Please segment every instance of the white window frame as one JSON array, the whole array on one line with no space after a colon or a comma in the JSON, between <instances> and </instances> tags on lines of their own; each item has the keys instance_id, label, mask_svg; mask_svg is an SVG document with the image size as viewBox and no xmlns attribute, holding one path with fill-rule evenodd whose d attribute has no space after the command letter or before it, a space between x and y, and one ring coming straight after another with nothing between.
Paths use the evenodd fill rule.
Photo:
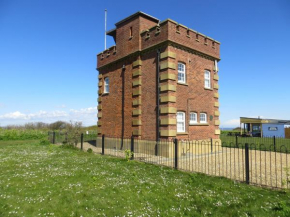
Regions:
<instances>
[{"instance_id":1,"label":"white window frame","mask_svg":"<svg viewBox=\"0 0 290 217\"><path fill-rule=\"evenodd\" d=\"M104 93L109 93L109 77L105 77L104 80Z\"/></svg>"},{"instance_id":2,"label":"white window frame","mask_svg":"<svg viewBox=\"0 0 290 217\"><path fill-rule=\"evenodd\" d=\"M205 113L200 113L200 123L207 123L207 114ZM204 116L204 121L202 117L202 116Z\"/></svg>"},{"instance_id":3,"label":"white window frame","mask_svg":"<svg viewBox=\"0 0 290 217\"><path fill-rule=\"evenodd\" d=\"M204 75L204 87L210 89L211 87L211 72L209 70L205 70ZM208 84L207 82L208 80Z\"/></svg>"},{"instance_id":4,"label":"white window frame","mask_svg":"<svg viewBox=\"0 0 290 217\"><path fill-rule=\"evenodd\" d=\"M180 62L178 62L178 83L186 83L186 65ZM179 75L183 75L183 78L185 79L181 79L180 80ZM182 67L180 66L183 66L183 70L181 69Z\"/></svg>"},{"instance_id":5,"label":"white window frame","mask_svg":"<svg viewBox=\"0 0 290 217\"><path fill-rule=\"evenodd\" d=\"M198 123L197 120L197 113L195 112L190 112L190 119L189 123L192 124L194 124Z\"/></svg>"},{"instance_id":6,"label":"white window frame","mask_svg":"<svg viewBox=\"0 0 290 217\"><path fill-rule=\"evenodd\" d=\"M185 124L186 123L185 120L186 120L185 116L185 112L180 112L182 111L176 113L177 125L176 124L177 128L177 133L180 133L185 132L186 129ZM181 130L179 127L180 123L181 125ZM183 116L180 118L178 117Z\"/></svg>"}]
</instances>

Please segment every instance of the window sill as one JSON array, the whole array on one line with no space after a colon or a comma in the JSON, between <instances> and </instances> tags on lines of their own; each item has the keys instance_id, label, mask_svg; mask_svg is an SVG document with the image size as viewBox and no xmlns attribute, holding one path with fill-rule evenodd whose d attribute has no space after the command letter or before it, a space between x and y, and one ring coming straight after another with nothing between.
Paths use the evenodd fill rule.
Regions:
<instances>
[{"instance_id":1,"label":"window sill","mask_svg":"<svg viewBox=\"0 0 290 217\"><path fill-rule=\"evenodd\" d=\"M209 123L191 123L188 125L193 126L209 126Z\"/></svg>"},{"instance_id":2,"label":"window sill","mask_svg":"<svg viewBox=\"0 0 290 217\"><path fill-rule=\"evenodd\" d=\"M177 82L177 84L182 85L188 86L188 84L186 83Z\"/></svg>"},{"instance_id":3,"label":"window sill","mask_svg":"<svg viewBox=\"0 0 290 217\"><path fill-rule=\"evenodd\" d=\"M205 90L213 91L213 89L211 88L204 87Z\"/></svg>"},{"instance_id":4,"label":"window sill","mask_svg":"<svg viewBox=\"0 0 290 217\"><path fill-rule=\"evenodd\" d=\"M188 135L190 133L186 132L177 132L177 135Z\"/></svg>"},{"instance_id":5,"label":"window sill","mask_svg":"<svg viewBox=\"0 0 290 217\"><path fill-rule=\"evenodd\" d=\"M109 91L108 93L103 93L102 96L109 95Z\"/></svg>"}]
</instances>

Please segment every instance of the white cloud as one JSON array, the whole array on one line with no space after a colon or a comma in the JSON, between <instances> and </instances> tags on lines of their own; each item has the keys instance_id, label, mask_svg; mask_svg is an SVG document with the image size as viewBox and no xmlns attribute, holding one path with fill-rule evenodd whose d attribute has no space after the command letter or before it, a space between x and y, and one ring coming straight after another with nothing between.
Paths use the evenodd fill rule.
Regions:
<instances>
[{"instance_id":1,"label":"white cloud","mask_svg":"<svg viewBox=\"0 0 290 217\"><path fill-rule=\"evenodd\" d=\"M29 122L40 122L51 123L59 120L66 121L80 121L84 123L82 124L86 126L89 125L95 125L97 122L97 107L88 107L90 108L85 108L78 110L72 109L68 111L60 111L58 110L49 112L47 111L41 111L34 113L23 113L19 111L3 114L5 115L0 115L0 123L2 126L16 124L23 124Z\"/></svg>"},{"instance_id":2,"label":"white cloud","mask_svg":"<svg viewBox=\"0 0 290 217\"><path fill-rule=\"evenodd\" d=\"M232 120L228 120L221 123L222 127L230 127L228 128L236 127L240 126L240 119L230 119Z\"/></svg>"}]
</instances>

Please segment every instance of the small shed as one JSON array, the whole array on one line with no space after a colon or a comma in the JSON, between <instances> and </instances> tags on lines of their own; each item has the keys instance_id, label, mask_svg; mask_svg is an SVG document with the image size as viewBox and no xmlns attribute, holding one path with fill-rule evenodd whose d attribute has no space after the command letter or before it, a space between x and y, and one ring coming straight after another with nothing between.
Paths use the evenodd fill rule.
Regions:
<instances>
[{"instance_id":1,"label":"small shed","mask_svg":"<svg viewBox=\"0 0 290 217\"><path fill-rule=\"evenodd\" d=\"M269 119L253 118L244 117L240 117L241 135L246 135L256 137L271 137L275 136L278 137L285 138L285 125L289 125L290 124L290 120Z\"/></svg>"}]
</instances>

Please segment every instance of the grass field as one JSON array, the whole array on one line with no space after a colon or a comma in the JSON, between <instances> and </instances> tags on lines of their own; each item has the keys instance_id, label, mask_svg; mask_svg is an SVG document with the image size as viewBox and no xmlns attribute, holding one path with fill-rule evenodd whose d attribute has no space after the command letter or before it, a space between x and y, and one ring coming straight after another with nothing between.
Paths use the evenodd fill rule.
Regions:
<instances>
[{"instance_id":1,"label":"grass field","mask_svg":"<svg viewBox=\"0 0 290 217\"><path fill-rule=\"evenodd\" d=\"M123 159L91 154L77 150L60 146L50 145L39 145L37 141L22 142L18 141L8 142L0 140L0 216L84 216L204 216L290 216L290 193L286 191L273 191L234 182L227 179L187 173L167 168L133 161L129 162Z\"/></svg>"},{"instance_id":2,"label":"grass field","mask_svg":"<svg viewBox=\"0 0 290 217\"><path fill-rule=\"evenodd\" d=\"M4 129L0 128L0 141L2 140L6 141L17 140L32 140L46 138L47 136L47 131L43 130L37 130L19 129Z\"/></svg>"},{"instance_id":3,"label":"grass field","mask_svg":"<svg viewBox=\"0 0 290 217\"><path fill-rule=\"evenodd\" d=\"M240 148L244 148L246 142L247 143L249 144L250 149L265 150L269 150L273 151L275 150L278 152L284 152L290 153L290 139L280 138L275 138L275 148L274 145L274 139L272 138L246 137L237 137L238 141L238 145ZM235 136L231 136L221 135L220 138L224 147L235 147L236 145L236 138Z\"/></svg>"}]
</instances>

